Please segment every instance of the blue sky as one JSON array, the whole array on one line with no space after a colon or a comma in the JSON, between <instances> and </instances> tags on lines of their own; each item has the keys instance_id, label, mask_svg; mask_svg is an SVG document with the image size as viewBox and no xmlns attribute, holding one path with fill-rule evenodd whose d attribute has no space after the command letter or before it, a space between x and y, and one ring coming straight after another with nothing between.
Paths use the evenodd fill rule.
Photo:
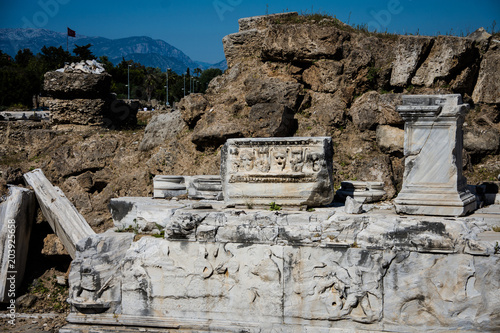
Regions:
<instances>
[{"instance_id":1,"label":"blue sky","mask_svg":"<svg viewBox=\"0 0 500 333\"><path fill-rule=\"evenodd\" d=\"M67 26L82 35L115 38L146 35L156 39L162 39L180 49L194 60L214 63L224 59L222 44L223 36L238 31L238 18L290 11L310 13L325 12L351 24L367 24L371 28L404 34L405 32L432 35L439 33L444 34L452 32L457 34L471 32L482 26L490 30L494 19L498 24L496 31L500 30L500 0L478 0L473 2L469 0L389 0L379 1L357 0L327 1L307 1L291 0L287 1L233 0L180 1L166 0L137 1L125 0L84 0L0 0L0 28L12 28L33 27L65 32Z\"/></svg>"}]
</instances>

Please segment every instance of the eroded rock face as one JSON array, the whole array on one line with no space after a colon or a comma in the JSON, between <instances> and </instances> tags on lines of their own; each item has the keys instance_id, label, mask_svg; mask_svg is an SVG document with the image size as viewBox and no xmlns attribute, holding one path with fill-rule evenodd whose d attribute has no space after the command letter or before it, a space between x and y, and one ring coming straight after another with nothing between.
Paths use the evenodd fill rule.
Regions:
<instances>
[{"instance_id":1,"label":"eroded rock face","mask_svg":"<svg viewBox=\"0 0 500 333\"><path fill-rule=\"evenodd\" d=\"M141 143L138 149L145 151L149 150L164 143L174 141L179 133L180 133L185 126L183 121L181 112L175 109L173 112L154 115L148 123Z\"/></svg>"},{"instance_id":2,"label":"eroded rock face","mask_svg":"<svg viewBox=\"0 0 500 333\"><path fill-rule=\"evenodd\" d=\"M479 75L472 97L475 103L500 103L500 43L497 41L492 41L492 44L484 56L481 66L479 70Z\"/></svg>"},{"instance_id":3,"label":"eroded rock face","mask_svg":"<svg viewBox=\"0 0 500 333\"><path fill-rule=\"evenodd\" d=\"M181 100L178 104L178 109L180 110L182 118L191 128L195 126L200 117L204 112L208 104L207 100L205 98L202 94L191 94Z\"/></svg>"},{"instance_id":4,"label":"eroded rock face","mask_svg":"<svg viewBox=\"0 0 500 333\"><path fill-rule=\"evenodd\" d=\"M398 42L396 52L396 57L393 63L393 67L392 71L390 84L394 86L399 86L403 87L407 85L417 70L420 64L428 54L434 42L433 38L425 38L410 36L400 36Z\"/></svg>"},{"instance_id":5,"label":"eroded rock face","mask_svg":"<svg viewBox=\"0 0 500 333\"><path fill-rule=\"evenodd\" d=\"M439 36L435 41L428 57L420 67L410 82L415 85L423 85L430 88L437 80L448 80L453 78L453 76L467 69L467 64L473 59L479 60L479 49L473 40L463 38Z\"/></svg>"}]
</instances>

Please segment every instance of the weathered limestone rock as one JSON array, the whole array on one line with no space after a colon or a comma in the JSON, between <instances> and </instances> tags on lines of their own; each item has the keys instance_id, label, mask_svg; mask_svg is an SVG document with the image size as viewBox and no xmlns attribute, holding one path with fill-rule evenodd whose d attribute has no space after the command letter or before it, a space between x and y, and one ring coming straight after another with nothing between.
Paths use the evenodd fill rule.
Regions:
<instances>
[{"instance_id":1,"label":"weathered limestone rock","mask_svg":"<svg viewBox=\"0 0 500 333\"><path fill-rule=\"evenodd\" d=\"M233 205L268 205L271 201L281 205L301 206L299 205L318 206L328 204L333 200L332 162L333 149L330 137L291 137L283 138L229 139L223 147L221 162L221 174L223 185L224 202Z\"/></svg>"},{"instance_id":2,"label":"weathered limestone rock","mask_svg":"<svg viewBox=\"0 0 500 333\"><path fill-rule=\"evenodd\" d=\"M68 99L64 100L60 99L50 99L45 102L51 111L52 121L56 124L65 124L94 125L103 125L106 111L110 108L109 102L103 99Z\"/></svg>"},{"instance_id":3,"label":"weathered limestone rock","mask_svg":"<svg viewBox=\"0 0 500 333\"><path fill-rule=\"evenodd\" d=\"M333 93L339 89L341 85L341 75L343 71L343 63L338 61L322 59L314 63L314 65L304 71L303 76L304 82L311 86L311 89L318 92L326 92Z\"/></svg>"},{"instance_id":4,"label":"weathered limestone rock","mask_svg":"<svg viewBox=\"0 0 500 333\"><path fill-rule=\"evenodd\" d=\"M391 154L398 153L403 153L404 149L404 130L394 127L387 125L377 125L376 135L377 143L380 148L383 152Z\"/></svg>"},{"instance_id":5,"label":"weathered limestone rock","mask_svg":"<svg viewBox=\"0 0 500 333\"><path fill-rule=\"evenodd\" d=\"M191 129L196 125L196 123L204 112L208 105L208 102L202 94L191 94L181 99L177 106L181 113L182 118Z\"/></svg>"},{"instance_id":6,"label":"weathered limestone rock","mask_svg":"<svg viewBox=\"0 0 500 333\"><path fill-rule=\"evenodd\" d=\"M101 74L69 73L65 73L54 71L52 72L47 72L44 76L44 89L49 95L59 99L92 99L105 98L109 95L111 86L111 75L105 73Z\"/></svg>"},{"instance_id":7,"label":"weathered limestone rock","mask_svg":"<svg viewBox=\"0 0 500 333\"><path fill-rule=\"evenodd\" d=\"M403 105L398 107L398 111L405 121L405 168L402 189L395 201L397 211L401 213L429 215L458 216L464 215L476 209L476 199L466 188L466 180L462 173L462 153L463 139L462 126L465 114L469 109L469 104L463 104L461 95L420 95L418 96L403 96Z\"/></svg>"},{"instance_id":8,"label":"weathered limestone rock","mask_svg":"<svg viewBox=\"0 0 500 333\"><path fill-rule=\"evenodd\" d=\"M378 123L379 124L385 124L392 125L401 124L402 120L396 111L396 107L401 101L401 96L398 94L384 94L380 95L377 91L370 91L357 98L349 111L353 121L359 130L375 130Z\"/></svg>"},{"instance_id":9,"label":"weathered limestone rock","mask_svg":"<svg viewBox=\"0 0 500 333\"><path fill-rule=\"evenodd\" d=\"M500 43L496 42L493 42L484 56L480 66L478 79L472 95L474 103L500 103Z\"/></svg>"},{"instance_id":10,"label":"weathered limestone rock","mask_svg":"<svg viewBox=\"0 0 500 333\"><path fill-rule=\"evenodd\" d=\"M139 150L146 151L161 145L166 142L170 142L175 140L177 136L185 126L179 110L175 110L173 112L157 114L153 116L146 127L143 139L139 146Z\"/></svg>"},{"instance_id":11,"label":"weathered limestone rock","mask_svg":"<svg viewBox=\"0 0 500 333\"><path fill-rule=\"evenodd\" d=\"M79 240L95 233L83 217L66 197L62 191L58 187L54 187L47 179L40 168L23 175L26 181L34 190L41 209L45 217L49 223L52 229L57 235L72 258L75 258L76 244Z\"/></svg>"},{"instance_id":12,"label":"weathered limestone rock","mask_svg":"<svg viewBox=\"0 0 500 333\"><path fill-rule=\"evenodd\" d=\"M434 40L430 37L412 36L400 36L396 48L396 57L393 63L393 67L390 82L391 86L406 86L410 81L417 70L418 66L423 60L428 53L433 44Z\"/></svg>"},{"instance_id":13,"label":"weathered limestone rock","mask_svg":"<svg viewBox=\"0 0 500 333\"><path fill-rule=\"evenodd\" d=\"M36 210L34 193L30 190L18 187L9 186L8 191L9 191L5 201L0 203L0 303L7 303L16 298L16 292L21 286L26 266L31 230L35 217Z\"/></svg>"},{"instance_id":14,"label":"weathered limestone rock","mask_svg":"<svg viewBox=\"0 0 500 333\"><path fill-rule=\"evenodd\" d=\"M475 51L476 45L473 40L459 37L439 36L435 41L429 54L429 55L424 62L419 68L410 82L414 85L422 85L430 88L437 80L449 78L453 73L461 71L464 67L464 59L471 56Z\"/></svg>"},{"instance_id":15,"label":"weathered limestone rock","mask_svg":"<svg viewBox=\"0 0 500 333\"><path fill-rule=\"evenodd\" d=\"M341 184L341 188L336 193L340 200L345 200L350 197L361 203L365 203L376 202L380 200L386 193L383 188L384 188L384 182L375 182L353 181L342 181Z\"/></svg>"}]
</instances>

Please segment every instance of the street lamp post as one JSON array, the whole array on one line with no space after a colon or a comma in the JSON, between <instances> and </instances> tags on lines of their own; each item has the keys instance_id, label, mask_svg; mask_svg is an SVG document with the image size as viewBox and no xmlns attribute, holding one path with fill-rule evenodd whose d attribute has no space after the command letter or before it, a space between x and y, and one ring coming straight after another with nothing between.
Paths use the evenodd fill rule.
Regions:
<instances>
[{"instance_id":1,"label":"street lamp post","mask_svg":"<svg viewBox=\"0 0 500 333\"><path fill-rule=\"evenodd\" d=\"M184 96L184 98L186 94L185 91L185 84L186 78L185 74L183 74L184 80L184 89L183 87Z\"/></svg>"},{"instance_id":2,"label":"street lamp post","mask_svg":"<svg viewBox=\"0 0 500 333\"><path fill-rule=\"evenodd\" d=\"M130 69L131 65L129 63L128 68L128 86L127 84L128 90L128 100L130 100Z\"/></svg>"},{"instance_id":3,"label":"street lamp post","mask_svg":"<svg viewBox=\"0 0 500 333\"><path fill-rule=\"evenodd\" d=\"M166 73L166 106L169 106L168 95L168 72L169 68L167 68Z\"/></svg>"}]
</instances>

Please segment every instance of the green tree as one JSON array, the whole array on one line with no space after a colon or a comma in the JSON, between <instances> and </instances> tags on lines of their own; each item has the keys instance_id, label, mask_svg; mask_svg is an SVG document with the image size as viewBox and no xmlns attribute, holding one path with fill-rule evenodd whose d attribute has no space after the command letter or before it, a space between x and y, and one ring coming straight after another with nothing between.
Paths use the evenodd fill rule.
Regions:
<instances>
[{"instance_id":1,"label":"green tree","mask_svg":"<svg viewBox=\"0 0 500 333\"><path fill-rule=\"evenodd\" d=\"M15 61L18 66L26 68L29 64L35 57L30 49L22 49L24 50L19 50L15 57Z\"/></svg>"},{"instance_id":2,"label":"green tree","mask_svg":"<svg viewBox=\"0 0 500 333\"><path fill-rule=\"evenodd\" d=\"M81 46L75 44L75 49L74 47L73 52L76 56L77 61L88 60L92 60L96 59L96 58L90 50L90 47L93 45L89 43L89 44Z\"/></svg>"},{"instance_id":3,"label":"green tree","mask_svg":"<svg viewBox=\"0 0 500 333\"><path fill-rule=\"evenodd\" d=\"M66 62L71 63L69 62L74 62L75 58L68 52L64 50L61 46L57 48L53 46L49 47L43 46L40 55L40 59L43 63L46 71L56 70L63 67Z\"/></svg>"}]
</instances>

